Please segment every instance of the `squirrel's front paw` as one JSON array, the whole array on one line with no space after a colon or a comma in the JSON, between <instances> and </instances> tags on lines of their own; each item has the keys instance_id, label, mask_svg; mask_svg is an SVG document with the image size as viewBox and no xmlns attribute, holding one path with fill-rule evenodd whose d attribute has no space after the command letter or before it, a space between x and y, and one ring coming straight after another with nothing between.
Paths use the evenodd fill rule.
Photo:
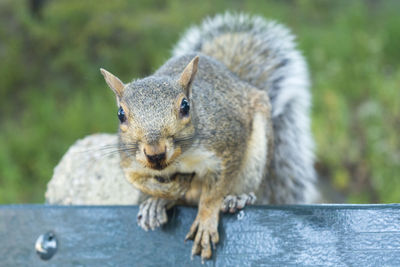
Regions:
<instances>
[{"instance_id":1,"label":"squirrel's front paw","mask_svg":"<svg viewBox=\"0 0 400 267\"><path fill-rule=\"evenodd\" d=\"M256 195L252 192L248 194L242 194L238 196L233 195L229 195L225 197L221 206L221 211L224 212L230 211L228 212L233 213L238 210L243 209L246 205L250 205L254 204L256 200Z\"/></svg>"},{"instance_id":2,"label":"squirrel's front paw","mask_svg":"<svg viewBox=\"0 0 400 267\"><path fill-rule=\"evenodd\" d=\"M167 223L168 219L166 211L166 207L171 201L164 199L151 197L146 200L140 204L139 211L137 218L137 222L140 227L147 231L149 229L153 230L158 227L166 223Z\"/></svg>"},{"instance_id":3,"label":"squirrel's front paw","mask_svg":"<svg viewBox=\"0 0 400 267\"><path fill-rule=\"evenodd\" d=\"M189 239L194 241L192 249L192 256L197 255L201 253L202 260L211 258L212 254L212 250L211 243L215 249L215 245L219 242L218 225L218 218L210 218L204 221L200 221L199 216L197 216L190 229L189 233L185 236L185 241Z\"/></svg>"}]
</instances>

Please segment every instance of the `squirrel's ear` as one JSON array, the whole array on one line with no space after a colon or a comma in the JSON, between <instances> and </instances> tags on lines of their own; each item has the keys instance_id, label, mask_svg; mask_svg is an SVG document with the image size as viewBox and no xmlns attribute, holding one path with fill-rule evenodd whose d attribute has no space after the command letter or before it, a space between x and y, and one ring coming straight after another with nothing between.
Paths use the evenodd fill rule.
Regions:
<instances>
[{"instance_id":1,"label":"squirrel's ear","mask_svg":"<svg viewBox=\"0 0 400 267\"><path fill-rule=\"evenodd\" d=\"M179 84L182 86L187 97L191 98L191 85L193 81L196 74L198 68L199 56L196 56L195 58L191 60L191 61L185 68L181 75L179 80Z\"/></svg>"},{"instance_id":2,"label":"squirrel's ear","mask_svg":"<svg viewBox=\"0 0 400 267\"><path fill-rule=\"evenodd\" d=\"M104 77L105 80L109 87L113 90L117 97L117 99L120 99L122 96L125 86L123 82L118 78L106 70L102 68L100 68L100 71Z\"/></svg>"}]
</instances>

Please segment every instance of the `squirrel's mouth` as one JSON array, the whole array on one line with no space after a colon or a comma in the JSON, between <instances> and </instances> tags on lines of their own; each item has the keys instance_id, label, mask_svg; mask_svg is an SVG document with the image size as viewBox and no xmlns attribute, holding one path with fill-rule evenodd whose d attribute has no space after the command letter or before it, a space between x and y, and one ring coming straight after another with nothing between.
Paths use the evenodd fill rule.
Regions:
<instances>
[{"instance_id":1,"label":"squirrel's mouth","mask_svg":"<svg viewBox=\"0 0 400 267\"><path fill-rule=\"evenodd\" d=\"M148 161L147 166L148 167L155 170L161 170L165 169L168 165L165 161L164 162L150 163Z\"/></svg>"},{"instance_id":2,"label":"squirrel's mouth","mask_svg":"<svg viewBox=\"0 0 400 267\"><path fill-rule=\"evenodd\" d=\"M159 171L163 170L175 162L177 158L181 155L181 151L182 151L180 147L168 148L164 146L154 148L150 145L146 145L143 149L143 153L140 154L136 159L146 168Z\"/></svg>"}]
</instances>

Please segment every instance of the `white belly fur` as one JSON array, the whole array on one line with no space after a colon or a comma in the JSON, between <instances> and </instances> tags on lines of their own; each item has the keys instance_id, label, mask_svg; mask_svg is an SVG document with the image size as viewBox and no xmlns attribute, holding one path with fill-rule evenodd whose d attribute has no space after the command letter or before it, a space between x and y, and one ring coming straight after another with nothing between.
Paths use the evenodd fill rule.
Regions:
<instances>
[{"instance_id":1,"label":"white belly fur","mask_svg":"<svg viewBox=\"0 0 400 267\"><path fill-rule=\"evenodd\" d=\"M244 193L256 192L261 184L263 178L265 174L265 170L267 161L268 150L267 127L267 120L263 114L259 113L255 113L253 120L252 131L245 153L245 155L241 171L233 189L232 194L238 195Z\"/></svg>"}]
</instances>

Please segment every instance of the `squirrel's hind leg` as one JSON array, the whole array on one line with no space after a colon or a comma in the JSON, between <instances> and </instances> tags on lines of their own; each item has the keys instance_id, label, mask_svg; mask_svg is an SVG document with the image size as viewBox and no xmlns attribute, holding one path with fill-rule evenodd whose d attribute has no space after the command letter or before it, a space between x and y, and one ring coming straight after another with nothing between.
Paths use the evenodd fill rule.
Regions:
<instances>
[{"instance_id":1,"label":"squirrel's hind leg","mask_svg":"<svg viewBox=\"0 0 400 267\"><path fill-rule=\"evenodd\" d=\"M139 211L137 218L137 222L140 227L147 231L150 229L153 230L157 228L166 223L167 223L168 219L167 215L166 210L174 205L175 201L159 198L154 197L150 197L140 204Z\"/></svg>"}]
</instances>

